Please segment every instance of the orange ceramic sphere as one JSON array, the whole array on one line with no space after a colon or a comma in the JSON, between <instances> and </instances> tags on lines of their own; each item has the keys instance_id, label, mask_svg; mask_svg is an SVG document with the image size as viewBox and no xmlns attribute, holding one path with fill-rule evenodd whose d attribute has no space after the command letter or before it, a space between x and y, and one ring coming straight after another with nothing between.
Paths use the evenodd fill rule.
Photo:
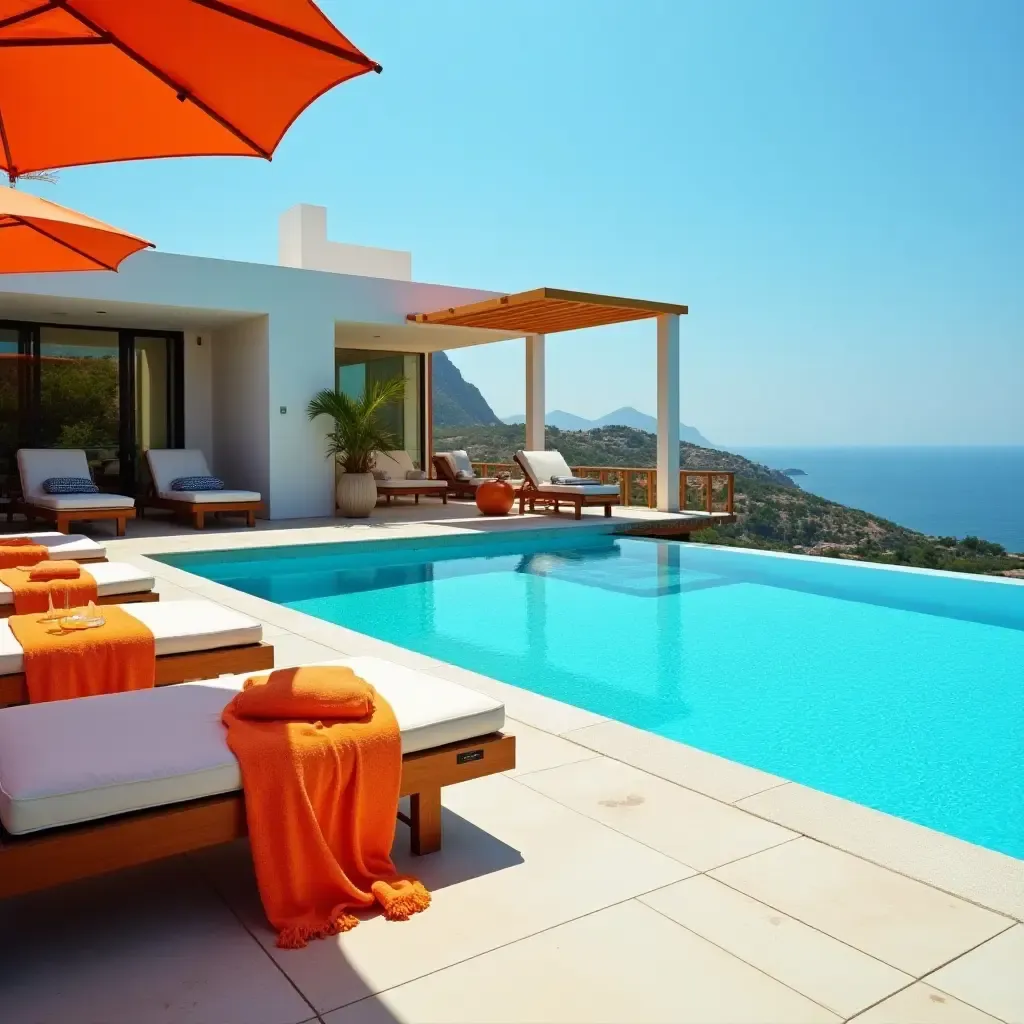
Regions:
<instances>
[{"instance_id":1,"label":"orange ceramic sphere","mask_svg":"<svg viewBox=\"0 0 1024 1024\"><path fill-rule=\"evenodd\" d=\"M506 481L497 480L481 483L476 490L476 503L481 513L491 516L500 516L507 515L512 507L515 499L515 491L511 484Z\"/></svg>"}]
</instances>

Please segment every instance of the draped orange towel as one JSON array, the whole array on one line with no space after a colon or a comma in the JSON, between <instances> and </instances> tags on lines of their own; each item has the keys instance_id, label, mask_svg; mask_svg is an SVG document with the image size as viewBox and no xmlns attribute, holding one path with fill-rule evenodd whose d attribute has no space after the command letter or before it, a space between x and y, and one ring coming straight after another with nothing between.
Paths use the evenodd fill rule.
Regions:
<instances>
[{"instance_id":1,"label":"draped orange towel","mask_svg":"<svg viewBox=\"0 0 1024 1024\"><path fill-rule=\"evenodd\" d=\"M346 667L316 666L278 671L250 678L222 713L229 746L240 762L251 846L260 895L267 917L278 933L277 946L300 949L310 940L349 930L359 922L349 911L379 903L388 919L403 920L430 905L430 895L419 881L398 875L389 855L395 832L402 767L400 734L392 708L372 687Z\"/></svg>"},{"instance_id":2,"label":"draped orange towel","mask_svg":"<svg viewBox=\"0 0 1024 1024\"><path fill-rule=\"evenodd\" d=\"M77 563L72 561L44 561L32 566L0 569L0 582L13 590L15 614L29 614L35 612L47 612L49 605L48 595L52 591L54 595L54 603L60 607L80 607L97 600L97 586L94 577ZM66 605L63 600L65 591L68 595Z\"/></svg>"},{"instance_id":3,"label":"draped orange towel","mask_svg":"<svg viewBox=\"0 0 1024 1024\"><path fill-rule=\"evenodd\" d=\"M20 536L7 537L3 535L0 539L0 569L9 568L19 566L33 565L49 557L49 549L32 538Z\"/></svg>"},{"instance_id":4,"label":"draped orange towel","mask_svg":"<svg viewBox=\"0 0 1024 1024\"><path fill-rule=\"evenodd\" d=\"M24 669L30 702L34 703L154 687L156 666L155 643L152 631L118 605L103 606L104 626L82 630L65 630L56 622L41 622L38 613L11 616L8 622L24 653Z\"/></svg>"}]
</instances>

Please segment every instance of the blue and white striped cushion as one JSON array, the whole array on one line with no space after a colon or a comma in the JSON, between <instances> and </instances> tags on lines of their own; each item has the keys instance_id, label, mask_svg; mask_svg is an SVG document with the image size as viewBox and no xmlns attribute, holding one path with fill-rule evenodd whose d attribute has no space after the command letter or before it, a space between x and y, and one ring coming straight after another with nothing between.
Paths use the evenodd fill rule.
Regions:
<instances>
[{"instance_id":1,"label":"blue and white striped cushion","mask_svg":"<svg viewBox=\"0 0 1024 1024\"><path fill-rule=\"evenodd\" d=\"M52 477L45 480L41 486L47 494L58 495L90 494L99 492L99 488L92 480L86 477Z\"/></svg>"},{"instance_id":2,"label":"blue and white striped cushion","mask_svg":"<svg viewBox=\"0 0 1024 1024\"><path fill-rule=\"evenodd\" d=\"M224 481L214 476L187 476L173 479L171 485L172 491L193 492L224 490Z\"/></svg>"}]
</instances>

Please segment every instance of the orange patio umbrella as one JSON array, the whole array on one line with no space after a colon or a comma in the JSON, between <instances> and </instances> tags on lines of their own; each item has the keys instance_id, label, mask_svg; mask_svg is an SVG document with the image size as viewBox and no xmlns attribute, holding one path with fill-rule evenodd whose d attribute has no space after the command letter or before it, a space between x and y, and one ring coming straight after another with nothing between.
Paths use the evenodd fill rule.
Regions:
<instances>
[{"instance_id":1,"label":"orange patio umbrella","mask_svg":"<svg viewBox=\"0 0 1024 1024\"><path fill-rule=\"evenodd\" d=\"M0 0L0 166L12 179L32 171L103 162L174 156L223 155L270 157L293 120L323 92L351 78L380 68L335 28L312 0Z\"/></svg>"},{"instance_id":2,"label":"orange patio umbrella","mask_svg":"<svg viewBox=\"0 0 1024 1024\"><path fill-rule=\"evenodd\" d=\"M29 194L0 186L0 273L27 273L61 271L114 270L128 256L153 244L104 223Z\"/></svg>"}]
</instances>

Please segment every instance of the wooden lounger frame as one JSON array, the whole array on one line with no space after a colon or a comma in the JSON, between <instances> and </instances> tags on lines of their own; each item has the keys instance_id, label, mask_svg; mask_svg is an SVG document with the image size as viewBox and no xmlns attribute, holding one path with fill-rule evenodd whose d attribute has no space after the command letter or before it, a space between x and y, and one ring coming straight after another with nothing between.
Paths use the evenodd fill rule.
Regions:
<instances>
[{"instance_id":1,"label":"wooden lounger frame","mask_svg":"<svg viewBox=\"0 0 1024 1024\"><path fill-rule=\"evenodd\" d=\"M435 486L438 481L419 481L399 482L382 489L378 489L378 499L382 497L386 498L386 503L390 505L392 496L413 496L416 504L418 504L420 496L435 497L440 498L443 504L447 504L448 494L447 488L442 490ZM429 483L433 486L423 486L424 483Z\"/></svg>"},{"instance_id":2,"label":"wooden lounger frame","mask_svg":"<svg viewBox=\"0 0 1024 1024\"><path fill-rule=\"evenodd\" d=\"M256 516L263 508L263 501L224 501L196 502L172 499L156 495L152 495L139 500L140 512L144 513L145 507L155 507L169 510L184 518L190 518L194 529L203 529L205 525L205 517L206 513L219 514L241 515L245 516L247 527L255 527Z\"/></svg>"},{"instance_id":3,"label":"wooden lounger frame","mask_svg":"<svg viewBox=\"0 0 1024 1024\"><path fill-rule=\"evenodd\" d=\"M450 463L443 455L436 454L431 458L439 479L443 479L447 485L447 492L451 497L475 499L476 493L476 488L467 482L460 480L453 475Z\"/></svg>"},{"instance_id":4,"label":"wooden lounger frame","mask_svg":"<svg viewBox=\"0 0 1024 1024\"><path fill-rule=\"evenodd\" d=\"M159 594L154 590L131 593L104 595L97 596L96 605L105 605L139 603L150 603L159 601ZM13 603L0 605L0 618L8 618L15 613L15 607Z\"/></svg>"},{"instance_id":5,"label":"wooden lounger frame","mask_svg":"<svg viewBox=\"0 0 1024 1024\"><path fill-rule=\"evenodd\" d=\"M0 828L0 898L23 894L232 841L248 834L243 794L233 793L15 837ZM404 756L400 795L410 796L410 816L398 815L410 826L412 853L423 856L441 848L441 791L442 787L515 768L515 736L496 733Z\"/></svg>"},{"instance_id":6,"label":"wooden lounger frame","mask_svg":"<svg viewBox=\"0 0 1024 1024\"><path fill-rule=\"evenodd\" d=\"M256 643L159 656L156 660L156 685L160 686L214 678L223 674L234 674L272 669L274 665L274 649L270 643ZM24 673L0 674L0 707L28 703L28 693Z\"/></svg>"},{"instance_id":7,"label":"wooden lounger frame","mask_svg":"<svg viewBox=\"0 0 1024 1024\"><path fill-rule=\"evenodd\" d=\"M7 516L8 522L12 521L14 513L22 513L27 520L40 520L54 523L57 531L65 535L70 532L69 527L74 522L89 522L114 519L116 524L116 536L125 537L127 520L136 518L136 507L72 509L62 510L36 505L22 501L12 501L8 507Z\"/></svg>"},{"instance_id":8,"label":"wooden lounger frame","mask_svg":"<svg viewBox=\"0 0 1024 1024\"><path fill-rule=\"evenodd\" d=\"M517 454L513 456L516 463L523 471L524 481L519 493L519 513L523 514L528 503L529 509L533 513L537 504L553 506L554 512L559 513L560 502L574 506L574 519L581 519L582 507L604 507L604 516L610 518L612 506L620 503L620 494L593 494L577 493L569 490L561 491L555 488L546 489L542 491L536 486L527 467Z\"/></svg>"}]
</instances>

